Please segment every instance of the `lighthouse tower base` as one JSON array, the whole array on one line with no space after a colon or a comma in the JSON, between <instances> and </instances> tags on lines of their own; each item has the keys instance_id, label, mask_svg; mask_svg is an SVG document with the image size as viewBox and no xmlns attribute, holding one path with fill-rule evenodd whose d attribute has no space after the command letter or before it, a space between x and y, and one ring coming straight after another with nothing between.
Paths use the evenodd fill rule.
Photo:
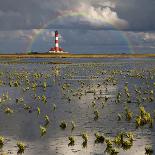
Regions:
<instances>
[{"instance_id":1,"label":"lighthouse tower base","mask_svg":"<svg viewBox=\"0 0 155 155\"><path fill-rule=\"evenodd\" d=\"M62 48L58 48L54 47L55 48L51 48L49 51L49 53L56 53L54 54L59 53L67 53L69 52L65 52Z\"/></svg>"},{"instance_id":2,"label":"lighthouse tower base","mask_svg":"<svg viewBox=\"0 0 155 155\"><path fill-rule=\"evenodd\" d=\"M64 54L69 52L59 51L49 51L49 53L52 53L56 54L63 53L61 54L65 53Z\"/></svg>"},{"instance_id":3,"label":"lighthouse tower base","mask_svg":"<svg viewBox=\"0 0 155 155\"><path fill-rule=\"evenodd\" d=\"M49 50L49 53L53 53L57 54L62 53L69 53L62 50L63 49L58 50L54 50L53 48Z\"/></svg>"},{"instance_id":4,"label":"lighthouse tower base","mask_svg":"<svg viewBox=\"0 0 155 155\"><path fill-rule=\"evenodd\" d=\"M63 51L51 51L50 49L49 53L67 53Z\"/></svg>"}]
</instances>

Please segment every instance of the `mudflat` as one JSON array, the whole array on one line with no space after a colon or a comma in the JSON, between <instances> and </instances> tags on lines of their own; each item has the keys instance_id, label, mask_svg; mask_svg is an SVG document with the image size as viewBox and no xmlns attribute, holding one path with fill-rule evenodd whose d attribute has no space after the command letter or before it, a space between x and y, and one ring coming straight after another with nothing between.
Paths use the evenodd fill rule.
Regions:
<instances>
[{"instance_id":1,"label":"mudflat","mask_svg":"<svg viewBox=\"0 0 155 155\"><path fill-rule=\"evenodd\" d=\"M52 54L45 53L47 54L40 53L42 54L0 54L0 58L145 58L149 57L151 58L155 57L155 54L70 54L66 53Z\"/></svg>"}]
</instances>

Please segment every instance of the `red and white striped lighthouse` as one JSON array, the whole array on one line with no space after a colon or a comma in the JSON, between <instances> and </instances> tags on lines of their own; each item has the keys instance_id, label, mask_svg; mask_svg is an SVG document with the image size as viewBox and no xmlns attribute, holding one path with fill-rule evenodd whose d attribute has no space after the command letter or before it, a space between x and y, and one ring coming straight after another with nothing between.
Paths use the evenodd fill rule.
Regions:
<instances>
[{"instance_id":1,"label":"red and white striped lighthouse","mask_svg":"<svg viewBox=\"0 0 155 155\"><path fill-rule=\"evenodd\" d=\"M59 36L58 31L55 31L55 51L58 52L59 50Z\"/></svg>"},{"instance_id":2,"label":"red and white striped lighthouse","mask_svg":"<svg viewBox=\"0 0 155 155\"><path fill-rule=\"evenodd\" d=\"M68 53L63 51L65 50L63 50L63 49L59 47L59 35L58 31L55 31L55 47L50 49L49 52L50 53Z\"/></svg>"}]
</instances>

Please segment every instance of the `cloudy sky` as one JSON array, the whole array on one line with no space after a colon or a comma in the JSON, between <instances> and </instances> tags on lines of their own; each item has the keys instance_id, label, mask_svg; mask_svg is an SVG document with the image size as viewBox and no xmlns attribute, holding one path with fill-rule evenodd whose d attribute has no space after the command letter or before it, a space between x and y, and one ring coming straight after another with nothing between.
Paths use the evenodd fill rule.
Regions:
<instances>
[{"instance_id":1,"label":"cloudy sky","mask_svg":"<svg viewBox=\"0 0 155 155\"><path fill-rule=\"evenodd\" d=\"M55 30L58 30L61 35L60 39L62 48L72 53L155 53L155 22L154 18L155 10L155 0L0 0L0 53L21 53L28 51L47 52L53 45L53 35Z\"/></svg>"}]
</instances>

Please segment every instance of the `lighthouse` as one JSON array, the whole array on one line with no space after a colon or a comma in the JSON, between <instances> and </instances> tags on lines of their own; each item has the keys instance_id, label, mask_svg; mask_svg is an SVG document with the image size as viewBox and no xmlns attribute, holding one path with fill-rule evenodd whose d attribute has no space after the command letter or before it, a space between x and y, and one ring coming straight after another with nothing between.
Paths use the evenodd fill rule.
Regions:
<instances>
[{"instance_id":1,"label":"lighthouse","mask_svg":"<svg viewBox=\"0 0 155 155\"><path fill-rule=\"evenodd\" d=\"M59 35L58 31L55 31L55 47L50 49L49 52L50 53L67 53L65 52L64 51L61 47L60 49L59 42Z\"/></svg>"},{"instance_id":2,"label":"lighthouse","mask_svg":"<svg viewBox=\"0 0 155 155\"><path fill-rule=\"evenodd\" d=\"M55 49L57 53L59 50L59 36L58 31L55 31Z\"/></svg>"}]
</instances>

